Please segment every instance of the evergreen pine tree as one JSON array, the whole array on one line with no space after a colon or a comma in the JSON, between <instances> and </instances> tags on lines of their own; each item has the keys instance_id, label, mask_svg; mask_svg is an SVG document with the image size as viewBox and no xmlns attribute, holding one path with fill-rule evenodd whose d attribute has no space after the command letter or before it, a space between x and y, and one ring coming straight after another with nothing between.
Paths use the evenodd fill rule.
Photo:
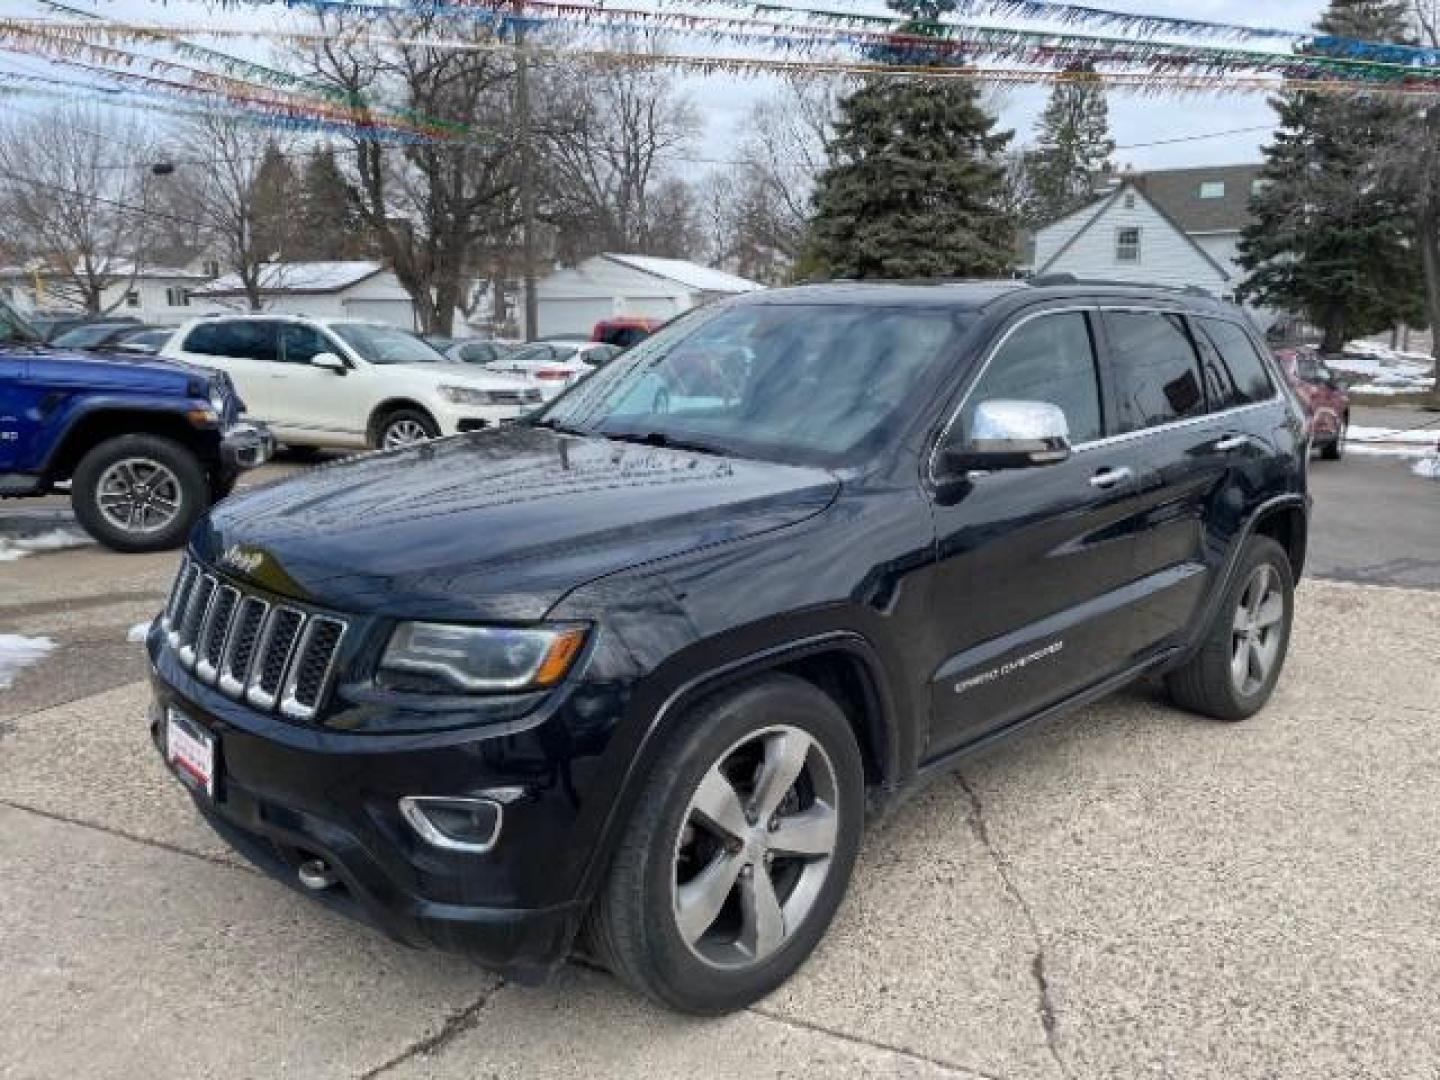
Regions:
<instances>
[{"instance_id":1,"label":"evergreen pine tree","mask_svg":"<svg viewBox=\"0 0 1440 1080\"><path fill-rule=\"evenodd\" d=\"M267 144L257 172L251 197L253 229L253 250L257 252L261 261L269 261L277 257L287 260L293 258L290 242L292 205L296 187L294 173L288 159L272 140Z\"/></svg>"},{"instance_id":2,"label":"evergreen pine tree","mask_svg":"<svg viewBox=\"0 0 1440 1080\"><path fill-rule=\"evenodd\" d=\"M1350 338L1380 331L1402 320L1423 320L1422 271L1405 199L1384 182L1378 167L1385 147L1398 139L1411 116L1404 104L1378 96L1337 96L1300 92L1280 95L1272 103L1279 115L1279 131L1266 150L1261 187L1251 201L1251 221L1242 232L1240 262L1248 272L1240 294L1265 306L1302 313L1323 332L1322 352L1338 352ZM1403 43L1407 37L1407 9L1404 0L1333 0L1316 27L1324 35Z\"/></svg>"},{"instance_id":3,"label":"evergreen pine tree","mask_svg":"<svg viewBox=\"0 0 1440 1080\"><path fill-rule=\"evenodd\" d=\"M928 81L879 77L866 81L842 101L834 136L827 147L828 164L818 178L803 264L830 276L856 278L993 277L1009 273L1014 261L1014 225L998 208L1005 180L999 157L1013 133L995 131L995 120L983 110L976 87L964 79ZM954 8L953 0L891 0L891 6L914 19L931 20Z\"/></svg>"},{"instance_id":4,"label":"evergreen pine tree","mask_svg":"<svg viewBox=\"0 0 1440 1080\"><path fill-rule=\"evenodd\" d=\"M300 184L294 246L300 258L312 260L337 260L357 257L363 252L359 222L350 188L338 166L333 149L326 147L313 153L306 162Z\"/></svg>"},{"instance_id":5,"label":"evergreen pine tree","mask_svg":"<svg viewBox=\"0 0 1440 1080\"><path fill-rule=\"evenodd\" d=\"M1104 89L1091 64L1083 63L1070 70L1071 78L1056 84L1040 120L1038 141L1026 161L1029 196L1025 214L1026 222L1038 227L1058 220L1094 200L1095 177L1109 168L1115 144L1109 133L1108 106Z\"/></svg>"}]
</instances>

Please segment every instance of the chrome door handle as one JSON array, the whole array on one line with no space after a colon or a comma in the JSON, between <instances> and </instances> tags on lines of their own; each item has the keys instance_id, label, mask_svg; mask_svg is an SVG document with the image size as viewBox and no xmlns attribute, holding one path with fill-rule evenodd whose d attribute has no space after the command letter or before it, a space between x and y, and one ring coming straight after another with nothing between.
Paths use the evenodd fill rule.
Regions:
<instances>
[{"instance_id":1,"label":"chrome door handle","mask_svg":"<svg viewBox=\"0 0 1440 1080\"><path fill-rule=\"evenodd\" d=\"M1089 479L1090 486L1100 489L1108 489L1116 486L1132 478L1133 474L1132 470L1127 467L1104 468Z\"/></svg>"},{"instance_id":2,"label":"chrome door handle","mask_svg":"<svg viewBox=\"0 0 1440 1080\"><path fill-rule=\"evenodd\" d=\"M1249 436L1243 435L1234 435L1221 439L1216 443L1214 448L1217 452L1228 453L1246 446L1249 442Z\"/></svg>"}]
</instances>

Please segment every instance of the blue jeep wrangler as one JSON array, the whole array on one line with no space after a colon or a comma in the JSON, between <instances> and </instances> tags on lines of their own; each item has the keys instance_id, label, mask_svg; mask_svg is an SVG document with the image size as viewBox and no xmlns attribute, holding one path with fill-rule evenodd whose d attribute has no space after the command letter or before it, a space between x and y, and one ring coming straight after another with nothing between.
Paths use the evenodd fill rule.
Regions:
<instances>
[{"instance_id":1,"label":"blue jeep wrangler","mask_svg":"<svg viewBox=\"0 0 1440 1080\"><path fill-rule=\"evenodd\" d=\"M262 427L238 422L243 406L226 375L167 361L59 350L43 345L38 334L0 299L0 498L44 496L68 480L73 509L81 525L102 544L122 552L156 551L181 545L201 512L230 491L241 471L264 462L273 449L273 440Z\"/></svg>"}]
</instances>

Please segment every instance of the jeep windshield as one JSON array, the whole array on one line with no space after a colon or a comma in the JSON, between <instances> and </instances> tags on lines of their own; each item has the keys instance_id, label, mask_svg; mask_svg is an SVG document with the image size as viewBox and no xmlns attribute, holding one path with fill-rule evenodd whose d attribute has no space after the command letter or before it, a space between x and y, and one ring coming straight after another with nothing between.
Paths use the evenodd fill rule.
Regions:
<instances>
[{"instance_id":1,"label":"jeep windshield","mask_svg":"<svg viewBox=\"0 0 1440 1080\"><path fill-rule=\"evenodd\" d=\"M27 323L4 299L0 297L0 344L39 344L42 340L38 332Z\"/></svg>"},{"instance_id":2,"label":"jeep windshield","mask_svg":"<svg viewBox=\"0 0 1440 1080\"><path fill-rule=\"evenodd\" d=\"M861 460L911 419L972 321L970 312L949 308L755 303L717 308L676 322L624 353L561 397L537 418L537 424L572 432L793 464L842 465Z\"/></svg>"},{"instance_id":3,"label":"jeep windshield","mask_svg":"<svg viewBox=\"0 0 1440 1080\"><path fill-rule=\"evenodd\" d=\"M446 363L445 356L413 333L399 328L365 323L334 323L330 328L337 335L365 361L376 365L435 363Z\"/></svg>"}]
</instances>

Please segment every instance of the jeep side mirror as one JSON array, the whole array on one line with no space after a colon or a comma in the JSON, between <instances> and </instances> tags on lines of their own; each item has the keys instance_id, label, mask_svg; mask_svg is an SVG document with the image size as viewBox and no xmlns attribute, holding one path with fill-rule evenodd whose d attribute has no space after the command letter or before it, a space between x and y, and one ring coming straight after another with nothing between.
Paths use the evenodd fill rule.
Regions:
<instances>
[{"instance_id":1,"label":"jeep side mirror","mask_svg":"<svg viewBox=\"0 0 1440 1080\"><path fill-rule=\"evenodd\" d=\"M990 471L1028 468L1062 463L1072 455L1067 420L1062 410L1051 403L1030 401L992 400L981 402L976 408L966 431L960 433L959 441L943 448L940 454L940 470L944 478L957 478L970 471Z\"/></svg>"},{"instance_id":2,"label":"jeep side mirror","mask_svg":"<svg viewBox=\"0 0 1440 1080\"><path fill-rule=\"evenodd\" d=\"M320 352L311 357L309 363L313 366L334 372L340 375L348 374L348 367L342 358L331 352Z\"/></svg>"}]
</instances>

